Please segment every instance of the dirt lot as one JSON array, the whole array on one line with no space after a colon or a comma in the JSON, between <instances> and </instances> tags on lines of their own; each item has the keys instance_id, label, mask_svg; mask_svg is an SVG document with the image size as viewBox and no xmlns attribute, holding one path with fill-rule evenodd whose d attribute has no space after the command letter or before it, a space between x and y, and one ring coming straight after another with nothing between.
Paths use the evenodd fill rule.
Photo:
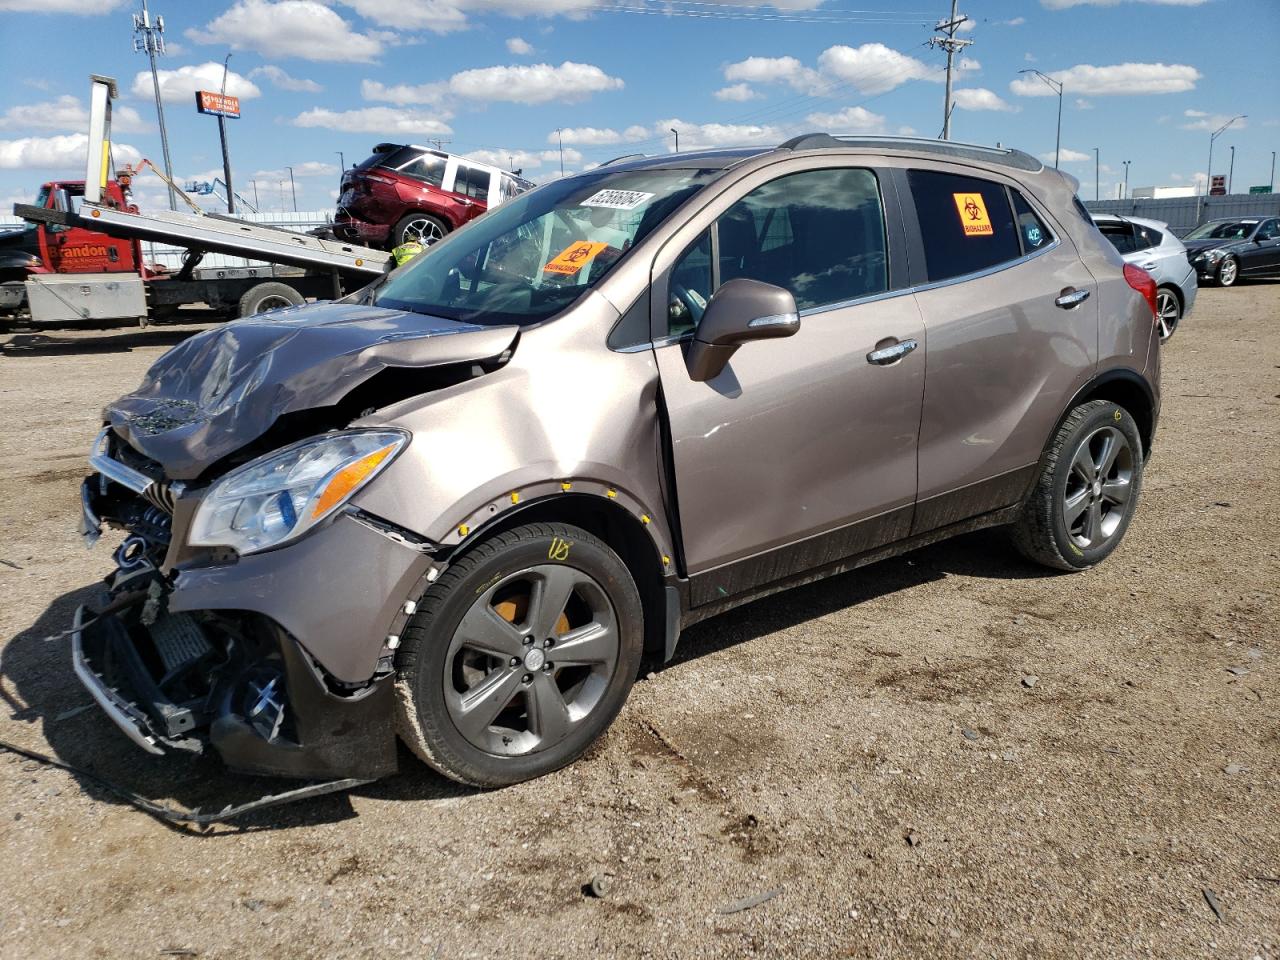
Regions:
<instances>
[{"instance_id":1,"label":"dirt lot","mask_svg":"<svg viewBox=\"0 0 1280 960\"><path fill-rule=\"evenodd\" d=\"M1165 410L1138 517L1119 552L1095 572L1055 577L1015 560L998 533L978 534L761 602L687 632L677 662L643 678L604 743L571 770L491 794L458 789L406 757L402 775L351 793L271 811L205 835L162 826L86 780L0 752L0 955L7 957L743 957L1280 957L1280 283L1202 292L1197 312L1165 349ZM191 328L0 338L0 605L2 738L85 767L151 797L212 807L280 785L225 776L214 761L155 760L136 750L94 709L72 676L66 642L46 642L109 569L110 542L87 553L74 532L78 483L101 404L136 383L147 364ZM580 887L598 872L614 877L606 899L585 898ZM725 906L775 890L773 899L731 914Z\"/></svg>"}]
</instances>

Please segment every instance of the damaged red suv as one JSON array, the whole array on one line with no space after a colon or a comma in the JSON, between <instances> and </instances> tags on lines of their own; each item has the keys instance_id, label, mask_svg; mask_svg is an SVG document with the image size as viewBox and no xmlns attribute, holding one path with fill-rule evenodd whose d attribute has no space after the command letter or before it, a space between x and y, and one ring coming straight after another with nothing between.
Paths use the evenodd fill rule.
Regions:
<instances>
[{"instance_id":1,"label":"damaged red suv","mask_svg":"<svg viewBox=\"0 0 1280 960\"><path fill-rule=\"evenodd\" d=\"M517 175L492 166L422 146L381 143L374 147L372 156L343 173L333 233L343 240L388 249L412 240L428 245L499 204L534 186Z\"/></svg>"}]
</instances>

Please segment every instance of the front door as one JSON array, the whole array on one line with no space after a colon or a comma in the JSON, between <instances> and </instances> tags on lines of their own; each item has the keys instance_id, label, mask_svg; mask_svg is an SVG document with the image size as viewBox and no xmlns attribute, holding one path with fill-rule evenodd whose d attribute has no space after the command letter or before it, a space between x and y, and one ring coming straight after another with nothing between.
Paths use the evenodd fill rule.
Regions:
<instances>
[{"instance_id":1,"label":"front door","mask_svg":"<svg viewBox=\"0 0 1280 960\"><path fill-rule=\"evenodd\" d=\"M681 254L654 289L668 310L669 340L655 349L668 418L680 529L693 606L707 604L874 548L908 533L916 491L916 448L925 370L924 328L910 291L894 296L895 278L906 275L890 262L884 203L875 172L842 166L780 176L746 192ZM801 312L800 331L790 338L750 343L739 349L721 375L708 382L692 382L684 361L685 343L718 284L737 277L753 278L790 289ZM888 365L868 361L868 355L893 343L916 344Z\"/></svg>"},{"instance_id":2,"label":"front door","mask_svg":"<svg viewBox=\"0 0 1280 960\"><path fill-rule=\"evenodd\" d=\"M1262 276L1280 273L1280 219L1270 218L1260 224L1249 247L1241 257L1241 274L1249 276Z\"/></svg>"},{"instance_id":3,"label":"front door","mask_svg":"<svg viewBox=\"0 0 1280 960\"><path fill-rule=\"evenodd\" d=\"M135 269L130 241L114 237L78 226L46 225L46 266L55 273L130 272ZM63 212L78 213L83 197L83 186L77 183L57 185L49 194L47 207Z\"/></svg>"}]
</instances>

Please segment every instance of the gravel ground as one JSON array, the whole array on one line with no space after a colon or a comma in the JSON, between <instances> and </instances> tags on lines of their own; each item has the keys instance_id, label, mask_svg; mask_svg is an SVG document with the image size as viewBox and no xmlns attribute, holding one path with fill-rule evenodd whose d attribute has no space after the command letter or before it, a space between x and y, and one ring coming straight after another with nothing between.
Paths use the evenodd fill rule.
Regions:
<instances>
[{"instance_id":1,"label":"gravel ground","mask_svg":"<svg viewBox=\"0 0 1280 960\"><path fill-rule=\"evenodd\" d=\"M161 826L87 780L0 752L0 955L7 957L785 957L1280 957L1280 544L1280 339L1280 283L1201 292L1198 310L1166 348L1164 415L1139 514L1119 552L1094 572L1054 576L1015 560L998 531L973 535L760 602L688 631L676 662L643 678L605 740L572 769L490 794L456 788L405 756L403 774L345 795L306 801L203 834ZM0 337L0 639L0 738L61 757L156 799L212 807L281 786L222 774L214 761L153 760L135 749L95 710L72 676L66 642L45 642L109 570L109 542L87 554L74 532L78 483L101 404L133 385L158 353L194 327ZM604 899L583 896L582 885L600 873L613 881ZM726 908L772 892L772 898L734 913Z\"/></svg>"}]
</instances>

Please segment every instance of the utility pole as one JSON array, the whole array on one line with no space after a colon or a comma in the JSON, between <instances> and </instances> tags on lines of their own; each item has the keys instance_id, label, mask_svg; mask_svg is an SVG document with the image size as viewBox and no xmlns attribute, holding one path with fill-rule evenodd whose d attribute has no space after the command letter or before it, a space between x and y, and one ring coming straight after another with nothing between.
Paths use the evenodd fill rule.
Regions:
<instances>
[{"instance_id":1,"label":"utility pole","mask_svg":"<svg viewBox=\"0 0 1280 960\"><path fill-rule=\"evenodd\" d=\"M281 213L287 212L286 211L283 188L285 181L281 180L278 180L278 186L280 197Z\"/></svg>"},{"instance_id":2,"label":"utility pole","mask_svg":"<svg viewBox=\"0 0 1280 960\"><path fill-rule=\"evenodd\" d=\"M1099 147L1094 147L1095 157L1095 201L1100 200L1100 158Z\"/></svg>"},{"instance_id":3,"label":"utility pole","mask_svg":"<svg viewBox=\"0 0 1280 960\"><path fill-rule=\"evenodd\" d=\"M229 51L224 59L224 68L221 88L222 104L223 108L217 116L222 154L224 178L227 196L227 209L229 214L234 214L235 210L234 201L234 193L226 135L225 116L225 95L229 60L232 55Z\"/></svg>"},{"instance_id":4,"label":"utility pole","mask_svg":"<svg viewBox=\"0 0 1280 960\"><path fill-rule=\"evenodd\" d=\"M1274 194L1275 173L1276 151L1271 151L1271 170L1269 180L1270 191Z\"/></svg>"},{"instance_id":5,"label":"utility pole","mask_svg":"<svg viewBox=\"0 0 1280 960\"><path fill-rule=\"evenodd\" d=\"M1212 163L1213 149L1215 140L1233 124L1238 120L1247 118L1247 115L1240 115L1232 118L1225 123L1216 130L1212 132L1210 136L1209 155L1208 163L1206 172L1205 195L1208 196L1212 186Z\"/></svg>"},{"instance_id":6,"label":"utility pole","mask_svg":"<svg viewBox=\"0 0 1280 960\"><path fill-rule=\"evenodd\" d=\"M285 168L289 171L289 180L291 188L293 208L293 212L297 213L296 186L294 176L293 168L289 166Z\"/></svg>"},{"instance_id":7,"label":"utility pole","mask_svg":"<svg viewBox=\"0 0 1280 960\"><path fill-rule=\"evenodd\" d=\"M163 17L158 15L154 21L150 18L146 0L142 0L143 9L142 14L133 14L134 52L145 51L149 57L166 177L171 185L173 179L173 175L156 63L156 56L165 52L163 35L164 27ZM177 199L173 187L167 183L170 209L177 211Z\"/></svg>"},{"instance_id":8,"label":"utility pole","mask_svg":"<svg viewBox=\"0 0 1280 960\"><path fill-rule=\"evenodd\" d=\"M958 0L952 0L949 20L937 23L934 31L945 35L932 37L928 41L929 46L944 49L947 55L944 103L944 122L940 139L950 140L950 123L952 108L953 66L955 54L960 50L972 44L972 40L956 38L956 33L962 24L968 21L967 17L958 14Z\"/></svg>"},{"instance_id":9,"label":"utility pole","mask_svg":"<svg viewBox=\"0 0 1280 960\"><path fill-rule=\"evenodd\" d=\"M679 133L677 129L673 127L668 129L674 134L675 140L675 152L679 154Z\"/></svg>"},{"instance_id":10,"label":"utility pole","mask_svg":"<svg viewBox=\"0 0 1280 960\"><path fill-rule=\"evenodd\" d=\"M560 174L562 178L564 175L564 159L562 135L562 128L556 128L555 132L558 138L560 159Z\"/></svg>"},{"instance_id":11,"label":"utility pole","mask_svg":"<svg viewBox=\"0 0 1280 960\"><path fill-rule=\"evenodd\" d=\"M345 162L344 155L342 151L335 151L339 157L340 161L340 174L345 171Z\"/></svg>"},{"instance_id":12,"label":"utility pole","mask_svg":"<svg viewBox=\"0 0 1280 960\"><path fill-rule=\"evenodd\" d=\"M1123 198L1128 200L1129 194L1129 169L1131 161L1127 160L1122 161L1124 168L1124 177Z\"/></svg>"},{"instance_id":13,"label":"utility pole","mask_svg":"<svg viewBox=\"0 0 1280 960\"><path fill-rule=\"evenodd\" d=\"M1059 168L1061 136L1061 125L1064 87L1063 83L1035 69L1023 69L1018 73L1033 73L1057 93L1059 102L1058 107L1056 144L1055 149L1055 169Z\"/></svg>"},{"instance_id":14,"label":"utility pole","mask_svg":"<svg viewBox=\"0 0 1280 960\"><path fill-rule=\"evenodd\" d=\"M1230 195L1232 191L1235 145L1230 146L1230 160L1227 184L1227 194Z\"/></svg>"}]
</instances>

